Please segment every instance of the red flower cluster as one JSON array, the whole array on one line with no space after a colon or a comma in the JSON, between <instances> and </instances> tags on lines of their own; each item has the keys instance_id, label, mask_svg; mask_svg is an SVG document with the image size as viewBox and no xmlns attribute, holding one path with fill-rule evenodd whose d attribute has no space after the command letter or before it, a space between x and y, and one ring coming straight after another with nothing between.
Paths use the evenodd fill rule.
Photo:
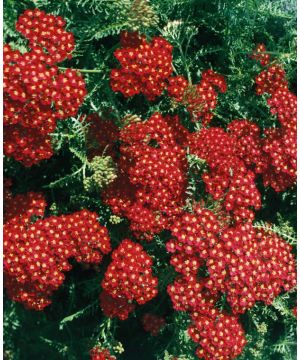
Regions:
<instances>
[{"instance_id":1,"label":"red flower cluster","mask_svg":"<svg viewBox=\"0 0 300 360\"><path fill-rule=\"evenodd\" d=\"M255 185L255 175L252 170L246 167L246 162L252 161L258 156L256 147L252 152L247 153L247 148L244 144L247 140L255 144L255 138L253 135L240 137L239 128L251 127L247 120L236 120L229 129L231 133L226 133L222 128L204 128L198 132L191 134L189 140L190 152L205 160L209 167L209 171L204 173L202 178L206 186L206 191L212 195L215 200L223 200L225 210L236 214L236 220L239 222L245 219L253 218L253 213L249 210L253 208L258 210L261 206L260 194Z\"/></svg>"},{"instance_id":2,"label":"red flower cluster","mask_svg":"<svg viewBox=\"0 0 300 360\"><path fill-rule=\"evenodd\" d=\"M27 128L17 125L11 126L4 126L4 152L8 157L12 157L16 160L23 163L26 166L31 166L45 159L52 157L53 153L50 136L41 136L40 130L36 129Z\"/></svg>"},{"instance_id":3,"label":"red flower cluster","mask_svg":"<svg viewBox=\"0 0 300 360\"><path fill-rule=\"evenodd\" d=\"M158 279L152 275L152 259L143 249L141 245L133 242L131 240L125 239L121 243L117 249L112 252L112 260L105 273L105 277L102 282L103 289L112 297L117 300L126 299L129 304L135 301L139 304L143 304L147 302L157 295L157 291ZM116 315L121 318L118 313Z\"/></svg>"},{"instance_id":4,"label":"red flower cluster","mask_svg":"<svg viewBox=\"0 0 300 360\"><path fill-rule=\"evenodd\" d=\"M179 276L174 283L168 286L168 292L171 298L173 304L173 308L178 311L187 311L191 314L192 324L188 330L189 335L194 341L200 345L196 352L197 356L202 359L233 359L241 353L246 343L243 330L236 317L219 312L215 307L217 296L211 293L206 285L209 278L197 279L196 275L192 276Z\"/></svg>"},{"instance_id":5,"label":"red flower cluster","mask_svg":"<svg viewBox=\"0 0 300 360\"><path fill-rule=\"evenodd\" d=\"M70 52L74 47L73 35L64 30L64 22L61 18L46 14L39 10L27 10L18 20L16 27L29 41L30 52L22 53L17 50L12 50L9 45L4 45L4 150L5 154L12 157L21 162L26 166L30 166L52 156L51 139L49 135L55 129L57 120L66 118L75 115L83 101L86 94L85 84L83 78L75 70L69 69L61 73L55 64L70 56Z\"/></svg>"},{"instance_id":6,"label":"red flower cluster","mask_svg":"<svg viewBox=\"0 0 300 360\"><path fill-rule=\"evenodd\" d=\"M168 251L176 254L171 257L171 263L180 276L168 289L175 309L189 311L197 309L203 300L203 287L209 289L210 294L217 296L219 292L226 293L228 301L232 308L234 313L242 313L253 306L256 301L262 301L269 305L282 290L288 291L296 285L295 261L292 252L292 247L274 233L258 231L249 221L244 224L238 224L233 227L223 227L210 211L196 207L193 213L184 215L171 227L173 238L166 246ZM210 277L202 279L200 283L195 279L198 271L205 263Z\"/></svg>"},{"instance_id":7,"label":"red flower cluster","mask_svg":"<svg viewBox=\"0 0 300 360\"><path fill-rule=\"evenodd\" d=\"M262 173L266 169L267 163L266 155L262 151L262 147L261 130L259 126L250 121L246 119L241 120L235 120L231 121L227 127L227 131L230 138L234 147L234 154L243 160L244 164L251 170L258 174Z\"/></svg>"},{"instance_id":8,"label":"red flower cluster","mask_svg":"<svg viewBox=\"0 0 300 360\"><path fill-rule=\"evenodd\" d=\"M126 297L121 297L115 298L109 295L106 291L102 291L99 298L100 300L100 306L105 316L112 318L118 317L121 320L125 320L128 318L129 314L135 310L136 306L135 304L129 302Z\"/></svg>"},{"instance_id":9,"label":"red flower cluster","mask_svg":"<svg viewBox=\"0 0 300 360\"><path fill-rule=\"evenodd\" d=\"M145 35L141 34L140 34L136 31L121 31L120 36L120 43L122 48L137 48L141 45L146 41L146 39Z\"/></svg>"},{"instance_id":10,"label":"red flower cluster","mask_svg":"<svg viewBox=\"0 0 300 360\"><path fill-rule=\"evenodd\" d=\"M268 167L263 175L264 184L265 186L269 185L277 191L283 191L289 187L293 186L295 184L297 175L296 176L297 163L296 165L297 157L297 152L296 131L282 128L273 128L264 130L265 138L263 144L263 149L268 155Z\"/></svg>"},{"instance_id":11,"label":"red flower cluster","mask_svg":"<svg viewBox=\"0 0 300 360\"><path fill-rule=\"evenodd\" d=\"M174 223L171 227L171 233L174 238L169 241L166 246L168 252L173 253L170 262L175 268L176 271L187 276L193 274L195 275L205 259L209 256L209 245L217 243L217 235L220 230L216 216L210 211L196 207L193 213L183 213Z\"/></svg>"},{"instance_id":12,"label":"red flower cluster","mask_svg":"<svg viewBox=\"0 0 300 360\"><path fill-rule=\"evenodd\" d=\"M168 285L167 290L173 304L173 308L178 311L185 311L189 312L198 311L213 308L215 304L216 299L215 295L211 294L206 287L207 278L202 278L198 280L196 275L191 275L187 276L180 276L175 279L174 283Z\"/></svg>"},{"instance_id":13,"label":"red flower cluster","mask_svg":"<svg viewBox=\"0 0 300 360\"><path fill-rule=\"evenodd\" d=\"M4 194L4 224L8 223L18 225L30 223L31 219L35 217L39 218L43 217L47 204L43 194L39 193L29 192L25 194L18 194L13 196L10 190L12 183L11 179L5 179L4 186L5 191Z\"/></svg>"},{"instance_id":14,"label":"red flower cluster","mask_svg":"<svg viewBox=\"0 0 300 360\"><path fill-rule=\"evenodd\" d=\"M130 227L136 236L151 240L154 234L168 228L176 216L180 213L185 201L186 175L187 163L183 146L186 139L187 130L180 125L178 117L168 117L164 119L159 113L155 113L147 121L130 123L122 129L120 135L121 145L120 149L121 157L118 165L120 176L103 195L107 204L111 206L114 213L118 215L125 216L130 220Z\"/></svg>"},{"instance_id":15,"label":"red flower cluster","mask_svg":"<svg viewBox=\"0 0 300 360\"><path fill-rule=\"evenodd\" d=\"M110 250L110 241L107 229L99 225L96 214L83 210L69 215L53 216L43 219L37 219L44 215L46 203L41 194L30 193L22 195L18 195L12 198L6 205L6 222L4 226L4 265L5 285L9 297L16 301L23 303L27 308L41 310L51 303L51 295L64 281L64 272L71 269L68 259L73 257L79 262L98 264L102 260L103 254L107 254Z\"/></svg>"},{"instance_id":16,"label":"red flower cluster","mask_svg":"<svg viewBox=\"0 0 300 360\"><path fill-rule=\"evenodd\" d=\"M297 119L297 98L294 94L287 90L279 88L275 91L271 93L272 97L268 99L268 103L272 114L276 114L280 123L282 128L296 131Z\"/></svg>"},{"instance_id":17,"label":"red flower cluster","mask_svg":"<svg viewBox=\"0 0 300 360\"><path fill-rule=\"evenodd\" d=\"M171 228L173 238L166 245L168 251L173 254L170 261L179 275L167 290L175 310L180 311L186 311L191 314L198 312L196 319L192 316L194 324L190 330L191 337L200 344L201 348L197 350L197 355L206 359L232 359L240 353L245 343L243 332L235 317L220 314L216 315L215 304L221 293L225 294L234 314L242 313L253 306L259 300L269 305L281 292L291 290L296 284L296 266L291 246L272 232L260 231L253 227L250 218L244 223L238 223L231 227L218 218L210 211L196 205L192 213L186 213L179 217ZM233 322L238 330L240 336L235 336L235 330L220 336L219 332L212 326L220 316L229 324ZM199 270L205 266L208 272L208 277L198 278Z\"/></svg>"},{"instance_id":18,"label":"red flower cluster","mask_svg":"<svg viewBox=\"0 0 300 360\"><path fill-rule=\"evenodd\" d=\"M196 312L192 314L193 324L188 330L189 336L201 346L196 350L196 354L200 359L211 360L228 360L233 359L240 355L246 343L245 334L236 316L233 316L222 313L215 309L209 309L203 315L203 312Z\"/></svg>"},{"instance_id":19,"label":"red flower cluster","mask_svg":"<svg viewBox=\"0 0 300 360\"><path fill-rule=\"evenodd\" d=\"M111 72L111 87L113 91L122 93L125 97L129 97L141 93L145 95L150 100L154 100L156 97L161 95L167 84L167 80L172 72L172 46L164 39L160 37L154 37L149 44L144 37L140 36L136 33L129 35L123 32L121 40L122 48L115 50L114 55L121 65L121 69L113 69Z\"/></svg>"},{"instance_id":20,"label":"red flower cluster","mask_svg":"<svg viewBox=\"0 0 300 360\"><path fill-rule=\"evenodd\" d=\"M297 100L295 95L288 90L288 83L285 72L280 65L271 65L260 73L256 78L256 91L258 95L265 93L270 95L268 102L272 114L277 115L280 124L280 128L264 129L264 137L262 145L263 151L266 155L266 160L267 166L263 176L265 186L270 185L277 191L283 191L294 184L296 180L296 132L297 110Z\"/></svg>"},{"instance_id":21,"label":"red flower cluster","mask_svg":"<svg viewBox=\"0 0 300 360\"><path fill-rule=\"evenodd\" d=\"M288 90L288 83L286 79L286 75L284 69L279 65L272 65L267 68L267 69L262 71L259 75L257 75L255 80L256 84L256 91L257 95L261 95L265 93L271 94L277 90L278 89L284 90Z\"/></svg>"},{"instance_id":22,"label":"red flower cluster","mask_svg":"<svg viewBox=\"0 0 300 360\"><path fill-rule=\"evenodd\" d=\"M111 355L108 349L104 349L99 346L96 346L90 350L90 360L116 360L116 357Z\"/></svg>"},{"instance_id":23,"label":"red flower cluster","mask_svg":"<svg viewBox=\"0 0 300 360\"><path fill-rule=\"evenodd\" d=\"M275 297L279 295L282 290L288 291L296 285L296 281L295 260L291 251L292 247L272 232L268 233L254 229L251 224L244 224L225 230L222 235L220 240L210 252L210 257L207 262L208 269L210 277L206 285L213 292L221 291L227 293L227 299L234 313L242 313L253 306L256 301L262 301L267 304L271 304Z\"/></svg>"},{"instance_id":24,"label":"red flower cluster","mask_svg":"<svg viewBox=\"0 0 300 360\"><path fill-rule=\"evenodd\" d=\"M176 252L171 256L170 263L173 267L174 267L176 272L180 273L186 276L192 275L196 274L203 263L204 262L200 259L198 254L188 254L185 252ZM179 246L182 244L178 243L177 244L173 241L168 241L167 246L168 251L172 253L174 251L173 247L179 244Z\"/></svg>"},{"instance_id":25,"label":"red flower cluster","mask_svg":"<svg viewBox=\"0 0 300 360\"><path fill-rule=\"evenodd\" d=\"M173 77L169 79L168 94L178 102L183 104L185 106L192 116L192 121L197 121L201 120L204 125L209 124L213 117L212 110L217 106L217 93L215 89L216 88L223 93L227 91L227 86L224 77L216 73L212 70L207 70L202 73L202 79L198 85L192 85L182 76Z\"/></svg>"},{"instance_id":26,"label":"red flower cluster","mask_svg":"<svg viewBox=\"0 0 300 360\"><path fill-rule=\"evenodd\" d=\"M20 32L29 42L29 47L32 48L38 46L49 55L47 58L46 63L50 65L63 61L67 58L71 58L71 53L74 49L75 46L73 34L65 30L66 21L59 16L55 16L51 14L46 14L45 12L38 9L26 10L18 19L16 26L16 30Z\"/></svg>"},{"instance_id":27,"label":"red flower cluster","mask_svg":"<svg viewBox=\"0 0 300 360\"><path fill-rule=\"evenodd\" d=\"M156 315L148 313L145 313L143 316L142 321L143 327L146 332L150 332L152 336L156 336L160 333L159 332L165 324L165 320L163 317Z\"/></svg>"},{"instance_id":28,"label":"red flower cluster","mask_svg":"<svg viewBox=\"0 0 300 360\"><path fill-rule=\"evenodd\" d=\"M172 97L175 100L182 103L184 95L189 85L189 83L187 79L185 79L185 77L181 75L173 77L170 77L168 81L168 95Z\"/></svg>"},{"instance_id":29,"label":"red flower cluster","mask_svg":"<svg viewBox=\"0 0 300 360\"><path fill-rule=\"evenodd\" d=\"M155 36L149 44L144 35L140 35L136 32L121 32L121 42L122 48L115 51L114 55L121 65L121 69L113 69L111 72L111 79L110 83L113 91L122 93L126 98L141 93L145 95L149 100L153 100L162 94L163 90L167 87L168 93L175 101L183 104L191 114L193 121L197 121L202 120L203 124L208 124L211 120L213 116L212 111L217 105L217 95L216 88L223 93L227 91L227 86L224 77L211 70L203 71L201 82L197 85L189 84L187 80L182 76L171 77L172 71L172 47L165 39Z\"/></svg>"},{"instance_id":30,"label":"red flower cluster","mask_svg":"<svg viewBox=\"0 0 300 360\"><path fill-rule=\"evenodd\" d=\"M89 125L87 146L88 145L89 156L91 159L95 156L100 156L104 154L111 156L116 161L116 144L119 138L119 130L117 126L112 122L114 121L104 119L94 112L93 114L88 115L85 119Z\"/></svg>"},{"instance_id":31,"label":"red flower cluster","mask_svg":"<svg viewBox=\"0 0 300 360\"><path fill-rule=\"evenodd\" d=\"M203 175L203 179L206 184L207 190L217 200L222 199L226 191L225 205L228 210L241 211L236 208L246 209L251 206L258 210L260 206L260 196L254 183L255 177L254 173L262 174L265 186L271 185L277 191L282 191L294 184L296 176L296 96L283 90L284 97L279 100L279 93L275 98L271 98L270 105L274 104L273 112L279 113L282 124L281 128L264 129L264 138L261 138L259 127L247 120L234 120L228 125L227 132L219 128L202 129L199 133L190 134L190 152L205 160L211 169ZM279 108L275 109L275 103Z\"/></svg>"},{"instance_id":32,"label":"red flower cluster","mask_svg":"<svg viewBox=\"0 0 300 360\"><path fill-rule=\"evenodd\" d=\"M267 53L265 52L267 51L265 45L263 44L258 44L254 50L252 55L251 56L252 59L259 61L262 66L265 66L269 64L270 62L270 55Z\"/></svg>"}]
</instances>

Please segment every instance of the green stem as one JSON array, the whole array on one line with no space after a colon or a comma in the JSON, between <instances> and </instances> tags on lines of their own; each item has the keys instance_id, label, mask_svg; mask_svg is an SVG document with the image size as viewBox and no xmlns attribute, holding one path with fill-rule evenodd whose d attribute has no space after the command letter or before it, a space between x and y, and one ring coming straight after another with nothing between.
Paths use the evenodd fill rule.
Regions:
<instances>
[{"instance_id":1,"label":"green stem","mask_svg":"<svg viewBox=\"0 0 300 360\"><path fill-rule=\"evenodd\" d=\"M66 317L60 321L60 329L62 329L66 324L67 323L73 321L75 319L79 318L84 313L88 310L94 307L98 304L98 300L96 301L95 301L89 305L73 314L70 315Z\"/></svg>"},{"instance_id":2,"label":"green stem","mask_svg":"<svg viewBox=\"0 0 300 360\"><path fill-rule=\"evenodd\" d=\"M73 69L75 70L82 73L102 73L103 71L99 69ZM63 67L57 67L61 70L66 70L69 68Z\"/></svg>"},{"instance_id":3,"label":"green stem","mask_svg":"<svg viewBox=\"0 0 300 360\"><path fill-rule=\"evenodd\" d=\"M263 52L253 52L254 55L261 54L268 54L277 55L281 55L285 57L288 57L294 55L293 53L285 53L273 51L265 51ZM238 52L235 54L246 54L250 55L253 53L245 52Z\"/></svg>"},{"instance_id":4,"label":"green stem","mask_svg":"<svg viewBox=\"0 0 300 360\"><path fill-rule=\"evenodd\" d=\"M67 175L62 178L59 179L47 185L42 186L42 188L47 189L47 188L50 189L63 182L70 177L71 177L75 176L81 172L83 172L85 169L86 164L85 164L76 171L74 173L70 174Z\"/></svg>"},{"instance_id":5,"label":"green stem","mask_svg":"<svg viewBox=\"0 0 300 360\"><path fill-rule=\"evenodd\" d=\"M191 77L187 63L185 54L184 54L181 44L179 44L179 49L180 53L185 69L188 79L189 83L193 82L191 81Z\"/></svg>"},{"instance_id":6,"label":"green stem","mask_svg":"<svg viewBox=\"0 0 300 360\"><path fill-rule=\"evenodd\" d=\"M178 73L173 63L172 62L172 67L175 74L178 75Z\"/></svg>"}]
</instances>

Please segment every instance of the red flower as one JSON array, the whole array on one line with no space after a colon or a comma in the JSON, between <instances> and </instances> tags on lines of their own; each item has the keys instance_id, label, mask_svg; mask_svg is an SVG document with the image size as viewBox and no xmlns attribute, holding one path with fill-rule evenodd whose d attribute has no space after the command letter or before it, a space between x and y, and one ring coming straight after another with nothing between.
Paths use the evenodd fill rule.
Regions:
<instances>
[{"instance_id":1,"label":"red flower","mask_svg":"<svg viewBox=\"0 0 300 360\"><path fill-rule=\"evenodd\" d=\"M101 348L100 346L96 346L90 350L90 360L116 360L116 357L111 355L108 349Z\"/></svg>"},{"instance_id":2,"label":"red flower","mask_svg":"<svg viewBox=\"0 0 300 360\"><path fill-rule=\"evenodd\" d=\"M192 121L202 121L203 125L207 125L213 118L212 110L217 106L217 93L214 88L216 88L223 93L227 91L227 86L224 77L216 73L212 70L207 70L202 73L202 79L198 85L189 84L187 80L182 76L178 76L169 78L168 94L176 101L185 106L190 113Z\"/></svg>"},{"instance_id":3,"label":"red flower","mask_svg":"<svg viewBox=\"0 0 300 360\"><path fill-rule=\"evenodd\" d=\"M51 157L53 153L49 134L55 130L57 120L76 115L79 108L83 102L86 92L84 79L74 70L68 69L64 72L59 71L55 64L69 58L74 46L73 34L69 33L64 30L65 23L61 18L46 14L42 11L36 10L26 10L19 18L16 27L29 41L30 51L22 54L18 51L12 50L9 45L4 45L4 151L6 155L12 157L21 162L26 166L31 166Z\"/></svg>"},{"instance_id":4,"label":"red flower","mask_svg":"<svg viewBox=\"0 0 300 360\"><path fill-rule=\"evenodd\" d=\"M252 56L251 54L251 58L256 60L259 61L262 66L267 66L270 62L270 55L267 53L265 52L267 51L265 45L263 44L258 44L254 50Z\"/></svg>"},{"instance_id":5,"label":"red flower","mask_svg":"<svg viewBox=\"0 0 300 360\"><path fill-rule=\"evenodd\" d=\"M189 335L194 341L200 345L196 351L196 355L201 359L210 360L228 360L233 359L240 355L246 343L245 335L237 317L222 313L215 309L211 309L204 314L200 312L196 312L192 314L193 324L188 330Z\"/></svg>"},{"instance_id":6,"label":"red flower","mask_svg":"<svg viewBox=\"0 0 300 360\"><path fill-rule=\"evenodd\" d=\"M146 332L151 332L149 333L153 336L157 336L162 327L165 325L165 320L163 317L148 313L147 313L143 315L142 321L143 327Z\"/></svg>"},{"instance_id":7,"label":"red flower","mask_svg":"<svg viewBox=\"0 0 300 360\"><path fill-rule=\"evenodd\" d=\"M277 116L281 126L280 128L265 129L264 134L264 139L262 143L262 148L264 153L266 166L263 172L264 186L271 186L276 191L283 191L287 188L295 184L296 180L296 134L297 112L297 100L295 95L288 90L288 83L285 72L280 65L272 65L260 73L256 78L256 91L258 95L266 93L272 96L268 99L268 103L271 113Z\"/></svg>"},{"instance_id":8,"label":"red flower","mask_svg":"<svg viewBox=\"0 0 300 360\"><path fill-rule=\"evenodd\" d=\"M118 166L120 176L103 194L105 201L117 215L126 216L130 221L131 229L137 237L152 240L153 235L169 227L176 217L182 212L181 208L184 204L186 196L185 191L187 183L186 177L187 161L185 157L185 151L183 147L186 142L187 131L179 122L178 117L169 117L165 119L158 113L154 113L147 121L130 123L121 130L120 135L121 144L120 149L121 155Z\"/></svg>"},{"instance_id":9,"label":"red flower","mask_svg":"<svg viewBox=\"0 0 300 360\"><path fill-rule=\"evenodd\" d=\"M100 300L100 306L105 316L112 318L118 317L121 320L126 320L131 312L133 312L136 306L136 305L131 302L125 297L119 297L115 298L109 295L106 291L102 291L99 298Z\"/></svg>"},{"instance_id":10,"label":"red flower","mask_svg":"<svg viewBox=\"0 0 300 360\"><path fill-rule=\"evenodd\" d=\"M79 262L97 264L101 262L103 255L111 251L108 230L97 222L97 215L86 210L81 211L69 215L53 216L43 219L35 219L35 217L43 217L46 204L42 194L28 193L13 197L6 204L6 222L4 226L4 270L5 286L10 299L23 303L26 308L41 310L51 303L51 295L63 282L65 277L64 273L72 268L68 260L73 257Z\"/></svg>"},{"instance_id":11,"label":"red flower","mask_svg":"<svg viewBox=\"0 0 300 360\"><path fill-rule=\"evenodd\" d=\"M122 48L115 51L114 55L121 65L121 69L113 69L111 72L111 87L113 91L120 92L126 97L130 97L137 94L142 93L150 100L154 100L156 97L161 95L167 84L167 80L172 72L172 47L165 39L158 37L153 38L149 44L143 36L139 37L137 33L131 34L126 32L121 34L121 40Z\"/></svg>"},{"instance_id":12,"label":"red flower","mask_svg":"<svg viewBox=\"0 0 300 360\"><path fill-rule=\"evenodd\" d=\"M125 239L121 243L117 249L112 252L112 261L105 272L105 276L102 282L103 289L112 297L117 300L124 298L131 302L135 301L139 304L143 304L149 301L157 295L157 291L158 279L152 275L152 259L143 249L141 245L133 242L131 240Z\"/></svg>"}]
</instances>

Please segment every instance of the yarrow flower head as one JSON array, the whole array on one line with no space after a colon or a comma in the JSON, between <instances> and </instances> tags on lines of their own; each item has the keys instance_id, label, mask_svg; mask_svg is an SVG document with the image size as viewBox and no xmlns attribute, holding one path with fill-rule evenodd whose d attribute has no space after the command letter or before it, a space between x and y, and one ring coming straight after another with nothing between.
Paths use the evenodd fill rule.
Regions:
<instances>
[{"instance_id":1,"label":"yarrow flower head","mask_svg":"<svg viewBox=\"0 0 300 360\"><path fill-rule=\"evenodd\" d=\"M211 309L204 315L200 312L195 312L192 314L193 324L188 330L190 336L199 346L196 351L196 355L201 359L210 360L228 360L233 359L240 355L246 343L245 334L236 316L228 315L219 311L216 309Z\"/></svg>"},{"instance_id":2,"label":"yarrow flower head","mask_svg":"<svg viewBox=\"0 0 300 360\"><path fill-rule=\"evenodd\" d=\"M110 354L110 352L108 349L102 348L100 346L96 346L90 350L90 360L116 360L116 357Z\"/></svg>"},{"instance_id":3,"label":"yarrow flower head","mask_svg":"<svg viewBox=\"0 0 300 360\"><path fill-rule=\"evenodd\" d=\"M234 313L242 313L253 306L256 301L263 301L266 305L271 304L275 297L279 295L282 290L288 291L296 285L296 281L295 260L291 250L291 246L275 234L271 232L258 231L250 224L243 224L235 227L226 229L222 234L221 239L210 251L210 256L206 264L208 268L209 278L206 285L213 293L222 292L227 293L227 299Z\"/></svg>"},{"instance_id":4,"label":"yarrow flower head","mask_svg":"<svg viewBox=\"0 0 300 360\"><path fill-rule=\"evenodd\" d=\"M26 308L41 310L51 303L51 295L63 282L65 277L64 272L69 271L72 267L68 261L71 258L75 258L78 262L94 264L100 264L104 254L110 253L110 241L107 229L97 222L97 215L86 210L81 211L69 215L51 216L43 219L46 203L41 194L30 193L14 196L6 205L6 222L4 226L4 270L5 286L9 297L15 301L22 302Z\"/></svg>"},{"instance_id":5,"label":"yarrow flower head","mask_svg":"<svg viewBox=\"0 0 300 360\"><path fill-rule=\"evenodd\" d=\"M266 158L265 163L267 164L263 172L263 180L265 186L271 186L277 192L285 190L295 184L296 180L296 140L297 106L297 100L295 95L288 90L288 83L284 69L279 64L273 64L268 67L259 74L256 78L256 93L259 95L266 93L270 96L268 100L268 104L273 115L277 115L280 124L279 128L264 129L264 138L262 142L262 148Z\"/></svg>"},{"instance_id":6,"label":"yarrow flower head","mask_svg":"<svg viewBox=\"0 0 300 360\"><path fill-rule=\"evenodd\" d=\"M31 166L51 157L53 153L49 134L55 130L57 121L76 115L79 108L83 102L86 92L85 83L81 75L76 71L71 69L61 72L55 64L71 57L71 53L74 47L74 41L73 34L64 30L65 23L62 18L47 14L42 11L36 10L27 10L19 17L16 27L29 41L30 51L23 53L17 50L13 50L8 44L4 45L4 151L6 155L12 157L21 162L26 166Z\"/></svg>"},{"instance_id":7,"label":"yarrow flower head","mask_svg":"<svg viewBox=\"0 0 300 360\"><path fill-rule=\"evenodd\" d=\"M279 65L275 64L270 66L265 70L264 70L258 75L257 75L255 80L256 84L256 91L257 95L261 95L265 93L274 93L277 89L286 90L288 89L288 83L286 79L286 75L284 69Z\"/></svg>"},{"instance_id":8,"label":"yarrow flower head","mask_svg":"<svg viewBox=\"0 0 300 360\"><path fill-rule=\"evenodd\" d=\"M135 301L139 304L144 304L149 301L157 295L157 291L158 279L152 275L152 258L145 252L140 244L137 244L128 239L124 239L121 243L118 248L113 251L112 256L112 261L105 272L105 276L102 282L103 289L112 297L117 300L126 299L129 304Z\"/></svg>"},{"instance_id":9,"label":"yarrow flower head","mask_svg":"<svg viewBox=\"0 0 300 360\"><path fill-rule=\"evenodd\" d=\"M202 309L202 313L214 307L216 302L217 297L208 290L206 286L207 278L197 279L197 275L191 275L187 276L178 276L173 283L168 285L167 291L171 299L172 303L174 309L178 311L185 311L190 312L197 311Z\"/></svg>"},{"instance_id":10,"label":"yarrow flower head","mask_svg":"<svg viewBox=\"0 0 300 360\"><path fill-rule=\"evenodd\" d=\"M258 44L254 50L252 56L251 54L251 58L260 62L261 66L265 66L269 65L270 61L270 56L267 52L266 46L263 44Z\"/></svg>"},{"instance_id":11,"label":"yarrow flower head","mask_svg":"<svg viewBox=\"0 0 300 360\"><path fill-rule=\"evenodd\" d=\"M226 211L237 215L237 221L245 221L248 217L253 218L251 211L253 208L257 210L261 207L261 197L255 183L255 173L246 166L253 161L260 162L256 158L261 153L257 152L253 152L253 158L246 154L246 149L241 148L241 140L231 126L227 134L223 129L212 127L208 129L204 128L197 132L190 135L189 141L190 153L197 155L201 159L205 160L209 167L208 171L202 174L202 178L206 186L206 191L212 195L214 199L222 201Z\"/></svg>"},{"instance_id":12,"label":"yarrow flower head","mask_svg":"<svg viewBox=\"0 0 300 360\"><path fill-rule=\"evenodd\" d=\"M153 314L149 313L145 313L142 318L142 321L143 327L146 332L151 332L149 333L153 336L157 336L162 328L164 327L165 323L166 323L164 318L160 316Z\"/></svg>"},{"instance_id":13,"label":"yarrow flower head","mask_svg":"<svg viewBox=\"0 0 300 360\"><path fill-rule=\"evenodd\" d=\"M120 149L121 155L118 165L119 177L104 193L105 202L112 207L113 212L117 215L128 217L131 229L137 237L152 240L154 234L168 228L176 216L181 213L186 197L185 190L187 183L186 175L187 163L184 146L186 142L187 131L179 122L179 117L169 117L163 118L159 113L155 113L145 122L140 121L128 123L121 131L120 136L121 144Z\"/></svg>"},{"instance_id":14,"label":"yarrow flower head","mask_svg":"<svg viewBox=\"0 0 300 360\"><path fill-rule=\"evenodd\" d=\"M115 51L114 55L121 65L121 69L113 69L111 72L111 87L113 91L122 93L126 98L141 93L145 95L148 100L152 100L161 95L167 84L167 80L172 72L172 46L164 39L160 37L154 37L149 44L144 37L138 37L136 33L132 36L125 36L131 40L124 41L125 34L123 34L121 43L126 46Z\"/></svg>"},{"instance_id":15,"label":"yarrow flower head","mask_svg":"<svg viewBox=\"0 0 300 360\"><path fill-rule=\"evenodd\" d=\"M53 63L61 62L67 58L71 58L71 54L75 47L74 36L71 32L67 32L65 29L66 21L61 17L48 14L43 11L38 9L26 10L18 19L16 26L16 30L20 32L29 42L29 47L32 48L39 47L45 51L48 56L46 63L53 66Z\"/></svg>"},{"instance_id":16,"label":"yarrow flower head","mask_svg":"<svg viewBox=\"0 0 300 360\"><path fill-rule=\"evenodd\" d=\"M210 243L214 244L217 240L216 236L220 230L216 216L209 210L203 209L201 207L197 206L192 213L183 213L174 223L171 227L171 232L174 239L171 239L167 244L167 250L172 253L176 252L183 253L191 256L191 260L184 258L185 262L181 266L195 265L200 262L196 258L198 254L200 259L206 259L208 256L208 251ZM193 271L186 268L185 272ZM179 262L176 262L176 266L179 267ZM172 261L175 262L175 258L173 256ZM194 255L195 259L192 260Z\"/></svg>"},{"instance_id":17,"label":"yarrow flower head","mask_svg":"<svg viewBox=\"0 0 300 360\"><path fill-rule=\"evenodd\" d=\"M227 91L227 86L224 77L216 73L212 70L207 70L202 73L202 79L198 85L191 85L182 75L169 78L168 93L175 101L186 107L191 116L192 121L202 121L203 125L208 125L213 117L212 110L217 106L217 94L216 89L223 93Z\"/></svg>"}]
</instances>

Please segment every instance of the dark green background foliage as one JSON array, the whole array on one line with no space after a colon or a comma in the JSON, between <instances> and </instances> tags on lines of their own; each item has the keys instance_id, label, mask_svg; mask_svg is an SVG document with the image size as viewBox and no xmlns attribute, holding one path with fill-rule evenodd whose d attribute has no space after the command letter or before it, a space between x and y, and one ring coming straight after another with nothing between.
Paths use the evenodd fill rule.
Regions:
<instances>
[{"instance_id":1,"label":"dark green background foliage","mask_svg":"<svg viewBox=\"0 0 300 360\"><path fill-rule=\"evenodd\" d=\"M256 43L264 42L268 50L284 65L292 91L296 93L296 0L151 0L151 4L158 17L158 24L146 28L142 22L139 29L148 36L161 35L168 39L174 47L174 64L176 72L185 76L196 83L200 80L202 71L211 68L225 76L228 84L228 91L220 96L212 125L225 126L233 119L248 118L263 127L273 126L276 120L269 112L265 97L256 97L254 89L254 77L260 70L259 65L248 57ZM43 312L26 311L21 305L4 299L4 336L5 360L45 359L50 360L75 360L88 359L88 351L98 340L111 348L119 340L126 351L117 358L130 360L139 359L169 359L169 354L182 355L182 359L195 359L193 342L188 339L185 330L188 325L188 317L183 313L175 313L165 291L167 285L175 276L164 247L166 234L160 234L152 243L144 244L147 252L155 256L155 273L160 276L159 296L139 309L124 322L105 319L99 307L98 300L101 279L109 260L108 256L100 266L100 271L86 270L77 264L67 276L64 284L54 297L52 305ZM78 115L97 112L110 118L117 124L128 113L136 114L145 119L156 110L164 114L173 112L169 99L163 96L150 104L142 95L126 100L122 95L113 93L109 86L109 70L117 65L112 53L119 45L119 31L128 28L127 16L132 0L4 0L4 41L24 51L27 43L13 28L17 18L26 8L38 8L66 18L68 30L74 32L76 39L76 48L73 58L60 66L82 69L97 69L84 74L89 93ZM108 226L114 248L128 233L128 225L124 219L119 225L112 225L109 221L111 211L102 204L98 193L86 193L83 187L83 168L86 162L85 124L73 118L58 124L53 139L57 153L51 159L28 169L11 159L4 158L4 175L13 179L13 189L15 193L30 191L44 191L49 203L47 214L60 214L75 211L84 207L98 212L101 223ZM296 291L276 298L272 306L265 307L260 303L241 317L247 335L248 344L239 360L288 360L296 358L296 322L291 312L296 303ZM294 188L280 194L259 185L262 192L263 208L257 215L257 226L265 226L266 221L272 221L274 230L290 243L295 246L296 207L296 193ZM142 314L148 311L164 315L168 324L158 338L152 338L143 331L140 321ZM189 193L193 194L199 190L197 180L199 163L190 159L190 179ZM185 123L190 126L185 109L177 109ZM220 302L219 307L225 307L225 303Z\"/></svg>"}]
</instances>

